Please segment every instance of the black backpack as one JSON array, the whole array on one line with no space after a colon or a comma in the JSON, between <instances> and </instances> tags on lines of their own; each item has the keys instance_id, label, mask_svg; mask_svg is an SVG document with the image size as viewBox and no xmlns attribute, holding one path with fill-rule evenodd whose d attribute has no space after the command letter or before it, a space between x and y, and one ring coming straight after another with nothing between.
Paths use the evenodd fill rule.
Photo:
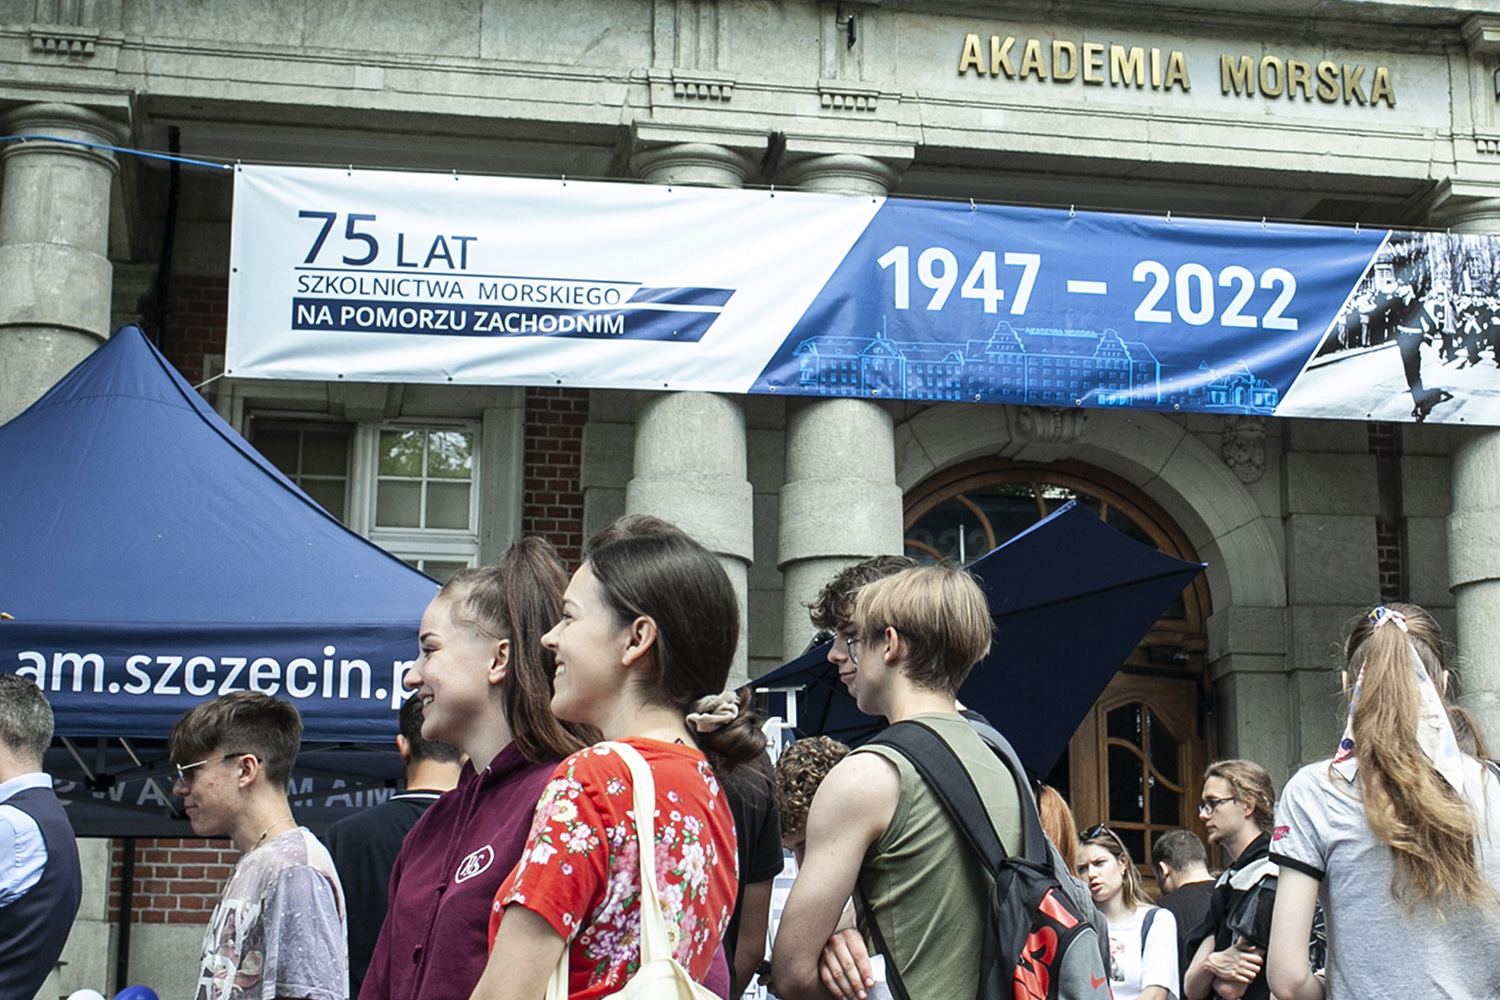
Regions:
<instances>
[{"instance_id":1,"label":"black backpack","mask_svg":"<svg viewBox=\"0 0 1500 1000\"><path fill-rule=\"evenodd\" d=\"M987 741L1016 780L1023 814L1025 855L1013 856L1005 852L970 776L950 747L934 730L919 721L909 720L889 726L868 744L890 746L907 758L932 790L994 880L987 911L976 1000L1076 1000L1112 997L1102 943L1093 922L1093 913L1083 911L1062 888L1022 766L1006 742ZM910 1000L862 892L858 896L877 948L886 955L887 982L897 1000Z\"/></svg>"}]
</instances>

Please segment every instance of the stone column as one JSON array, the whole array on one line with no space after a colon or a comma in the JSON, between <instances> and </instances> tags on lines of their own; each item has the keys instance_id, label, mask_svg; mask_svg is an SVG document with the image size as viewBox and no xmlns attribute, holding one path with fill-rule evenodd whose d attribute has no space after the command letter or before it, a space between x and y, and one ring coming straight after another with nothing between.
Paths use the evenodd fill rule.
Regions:
<instances>
[{"instance_id":1,"label":"stone column","mask_svg":"<svg viewBox=\"0 0 1500 1000\"><path fill-rule=\"evenodd\" d=\"M748 569L753 559L753 490L748 480L745 423L742 409L737 399L703 392L681 392L659 395L644 407L636 422L633 477L626 489L626 511L657 516L676 524L719 557L735 589L740 608L740 640L729 682L731 689L747 681L747 634ZM680 143L642 152L631 158L633 171L650 182L739 187L754 169L753 162L733 149L706 143Z\"/></svg>"},{"instance_id":2,"label":"stone column","mask_svg":"<svg viewBox=\"0 0 1500 1000\"><path fill-rule=\"evenodd\" d=\"M111 152L60 142L37 140L7 143L0 155L4 176L0 210L0 424L25 409L109 335L112 267L107 257L111 186L117 164ZM121 143L118 126L85 108L63 104L32 104L6 114L2 126L9 135L37 134L111 145Z\"/></svg>"},{"instance_id":3,"label":"stone column","mask_svg":"<svg viewBox=\"0 0 1500 1000\"><path fill-rule=\"evenodd\" d=\"M1459 702L1475 714L1483 730L1500 735L1500 428L1471 429L1457 429L1451 458L1452 511L1447 520L1449 583L1455 599L1457 651L1463 659ZM1500 236L1500 198L1469 200L1440 212L1438 223L1458 233ZM1413 560L1423 556L1413 552Z\"/></svg>"},{"instance_id":4,"label":"stone column","mask_svg":"<svg viewBox=\"0 0 1500 1000\"><path fill-rule=\"evenodd\" d=\"M783 657L787 660L801 653L812 634L806 607L828 580L843 568L873 555L902 553L902 493L895 481L893 422L887 410L870 400L834 399L788 404L786 479L780 502L779 566L783 574ZM875 158L847 153L806 156L787 164L779 174L784 181L809 191L883 196L898 181L898 172Z\"/></svg>"}]
</instances>

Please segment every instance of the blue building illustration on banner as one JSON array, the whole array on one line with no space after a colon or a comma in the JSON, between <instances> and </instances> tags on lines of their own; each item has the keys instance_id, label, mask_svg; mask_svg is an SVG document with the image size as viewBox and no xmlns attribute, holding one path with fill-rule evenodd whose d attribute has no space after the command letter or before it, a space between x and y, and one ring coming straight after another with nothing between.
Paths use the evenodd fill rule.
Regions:
<instances>
[{"instance_id":1,"label":"blue building illustration on banner","mask_svg":"<svg viewBox=\"0 0 1500 1000\"><path fill-rule=\"evenodd\" d=\"M1001 320L988 339L952 344L896 342L883 329L869 338L821 336L801 341L792 353L797 358L799 391L812 395L897 398L938 401L971 401L1036 405L1165 408L1253 413L1271 413L1280 397L1276 387L1238 362L1222 373L1203 362L1197 370L1163 380L1163 366L1145 343L1124 340L1115 330L1094 331L1015 327Z\"/></svg>"}]
</instances>

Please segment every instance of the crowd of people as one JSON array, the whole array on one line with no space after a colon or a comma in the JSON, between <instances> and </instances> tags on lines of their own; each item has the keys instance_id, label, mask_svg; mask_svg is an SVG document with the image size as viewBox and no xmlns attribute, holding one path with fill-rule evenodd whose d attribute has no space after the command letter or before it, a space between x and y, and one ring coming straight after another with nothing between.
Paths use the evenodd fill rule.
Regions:
<instances>
[{"instance_id":1,"label":"crowd of people","mask_svg":"<svg viewBox=\"0 0 1500 1000\"><path fill-rule=\"evenodd\" d=\"M316 837L296 822L286 793L302 727L291 704L252 691L223 695L185 712L169 736L174 788L197 835L227 836L241 855L204 933L196 1000L464 1000L585 1000L670 984L673 996L736 997L757 975L776 997L914 1000L979 996L994 983L994 897L1014 886L981 851L933 764L899 741L877 739L853 750L825 737L798 737L772 762L748 693L725 690L740 635L737 597L717 558L680 530L655 518L628 516L592 540L570 579L547 543L527 538L495 565L456 573L426 608L396 744L406 770L406 791ZM1474 720L1448 704L1443 640L1431 616L1413 606L1377 607L1352 630L1345 649L1346 726L1328 758L1298 770L1277 799L1270 774L1250 760L1218 760L1203 775L1198 814L1215 858L1191 830L1155 831L1148 858L1133 859L1121 834L1104 823L1080 829L1058 791L1024 779L999 734L956 699L961 684L990 648L993 624L981 589L967 572L886 556L855 565L830 581L810 611L832 640L827 657L862 711L908 733L920 728L958 766L1003 854L1026 857L1053 892L1050 917L1087 933L1075 953L1090 973L1059 995L1170 1000L1500 996L1500 855L1489 839L1500 827L1500 785ZM0 998L30 1000L55 961L81 896L77 851L40 762L53 728L45 696L25 678L0 674ZM1031 996L1021 974L1054 958L1037 950L1000 958L1004 996ZM796 878L768 943L772 882L783 869L783 847L795 857Z\"/></svg>"}]
</instances>

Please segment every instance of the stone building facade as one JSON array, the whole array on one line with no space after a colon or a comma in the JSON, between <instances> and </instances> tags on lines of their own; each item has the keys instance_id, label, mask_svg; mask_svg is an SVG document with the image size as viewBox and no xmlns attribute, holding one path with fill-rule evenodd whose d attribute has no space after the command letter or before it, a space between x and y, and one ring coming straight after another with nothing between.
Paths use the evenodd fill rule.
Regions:
<instances>
[{"instance_id":1,"label":"stone building facade","mask_svg":"<svg viewBox=\"0 0 1500 1000\"><path fill-rule=\"evenodd\" d=\"M224 162L302 163L963 199L1500 234L1500 19L1489 0L1158 0L1154 2L703 0L251 0L209 5L170 0L3 0L0 4L0 104L6 141L0 161L0 421L17 414L121 323L138 321L193 384L222 371L232 189L229 173L112 151L112 147ZM1380 599L1408 599L1434 610L1458 646L1462 702L1500 733L1500 430L839 398L812 400L595 390L218 380L202 390L224 416L355 529L435 573L494 558L521 533L544 533L574 560L585 537L626 510L654 513L680 523L722 556L744 599L747 629L741 676L754 677L802 650L810 636L803 605L838 567L872 554L1007 534L990 516L1077 495L1147 539L1209 564L1206 576L1153 632L1075 738L1063 774L1082 819L1151 828L1193 822L1194 770L1211 756L1259 759L1278 780L1331 750L1340 711L1331 651L1349 617ZM384 434L469 448L468 506L434 524L385 519L378 445ZM118 922L108 894L119 864L96 842L86 846L93 885L57 987L111 990ZM152 904L131 933L130 966L172 1000L190 991L198 904ZM153 896L210 896L170 858L196 845L140 845Z\"/></svg>"}]
</instances>

